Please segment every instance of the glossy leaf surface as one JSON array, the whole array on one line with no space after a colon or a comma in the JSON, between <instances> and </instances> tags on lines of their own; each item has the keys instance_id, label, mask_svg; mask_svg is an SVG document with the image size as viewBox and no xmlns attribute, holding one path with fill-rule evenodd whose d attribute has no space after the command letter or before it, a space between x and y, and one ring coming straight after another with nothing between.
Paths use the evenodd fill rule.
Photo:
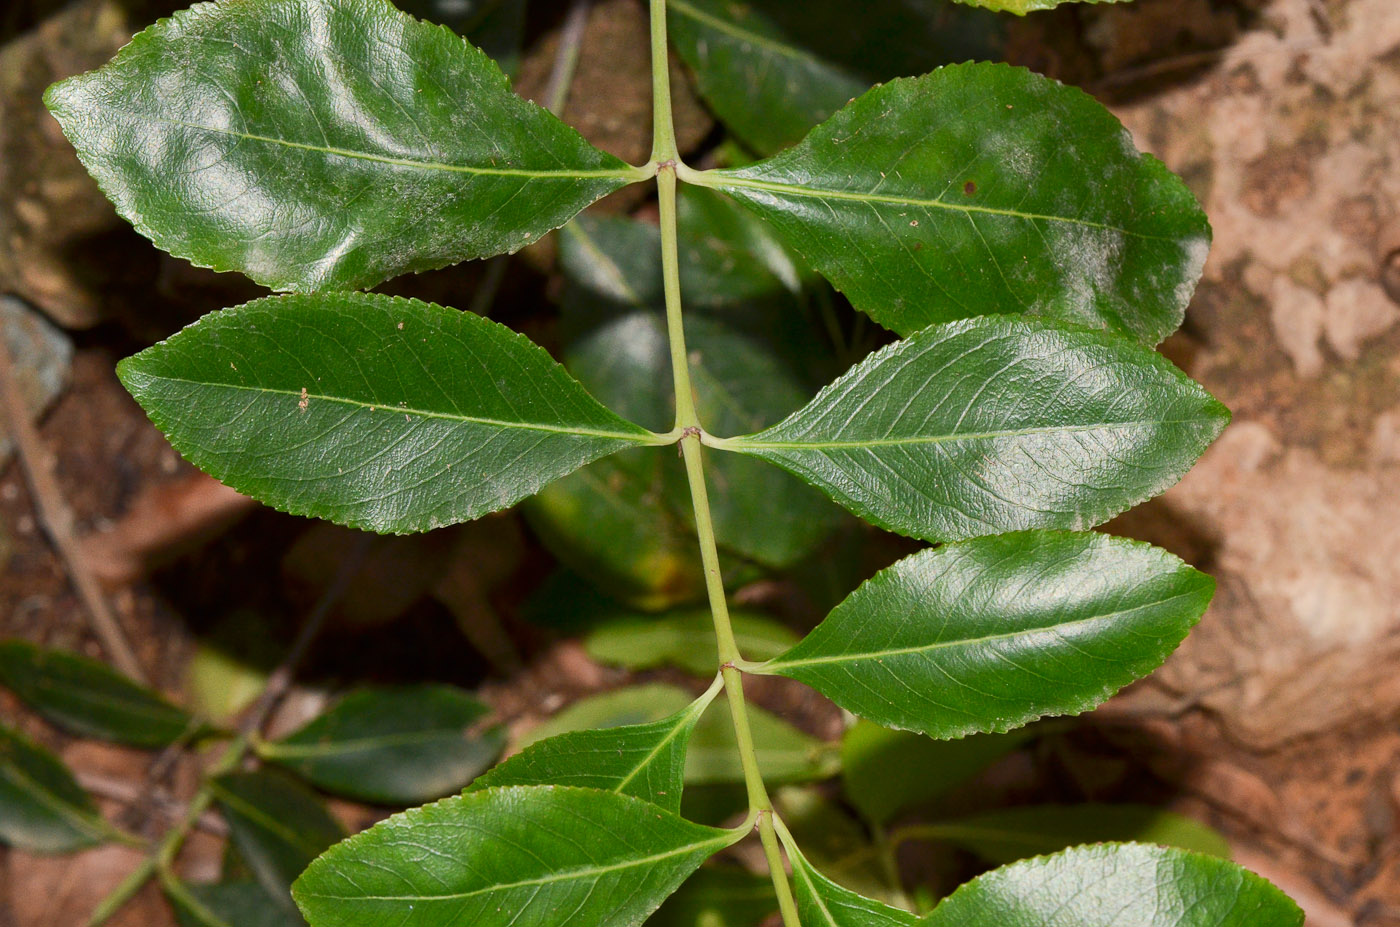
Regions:
<instances>
[{"instance_id":1,"label":"glossy leaf surface","mask_svg":"<svg viewBox=\"0 0 1400 927\"><path fill-rule=\"evenodd\" d=\"M1215 588L1212 580L1159 548L1103 535L1027 532L978 539L921 551L884 570L854 592L796 647L761 670L801 680L856 714L880 724L950 739L974 733L1006 731L1043 716L1079 713L1095 707L1125 685L1159 666L1202 615Z\"/></svg>"},{"instance_id":2,"label":"glossy leaf surface","mask_svg":"<svg viewBox=\"0 0 1400 927\"><path fill-rule=\"evenodd\" d=\"M103 663L68 652L42 649L23 641L13 640L0 643L0 683L53 723L78 736L99 738L142 747L163 747L194 731L198 725L188 714L153 691L130 680Z\"/></svg>"},{"instance_id":3,"label":"glossy leaf surface","mask_svg":"<svg viewBox=\"0 0 1400 927\"><path fill-rule=\"evenodd\" d=\"M883 824L899 811L930 801L969 779L1034 736L1034 728L1023 728L1003 734L970 735L954 741L937 741L915 732L890 730L868 721L859 721L845 732L841 743L842 777L846 799L871 823Z\"/></svg>"},{"instance_id":4,"label":"glossy leaf surface","mask_svg":"<svg viewBox=\"0 0 1400 927\"><path fill-rule=\"evenodd\" d=\"M708 610L686 610L653 617L635 616L608 623L591 633L584 642L588 655L597 661L637 669L674 666L701 676L713 674L720 666L712 616ZM732 629L741 654L749 660L765 660L777 656L798 642L798 636L789 628L762 614L737 610L730 612Z\"/></svg>"},{"instance_id":5,"label":"glossy leaf surface","mask_svg":"<svg viewBox=\"0 0 1400 927\"><path fill-rule=\"evenodd\" d=\"M596 149L546 111L514 95L496 63L445 28L412 19L381 0L248 0L234 4L200 4L142 31L108 66L51 87L45 101L118 211L165 251L217 270L237 270L276 290L367 288L393 276L519 249L564 223L587 204L638 178L636 170Z\"/></svg>"},{"instance_id":6,"label":"glossy leaf surface","mask_svg":"<svg viewBox=\"0 0 1400 927\"><path fill-rule=\"evenodd\" d=\"M876 352L821 392L814 401L779 424L757 434L713 443L772 461L818 486L853 512L882 527L931 541L945 541L1030 528L1082 529L1093 526L1169 488L1188 470L1228 421L1227 409L1155 352L1112 335L1048 322L990 317L935 326Z\"/></svg>"},{"instance_id":7,"label":"glossy leaf surface","mask_svg":"<svg viewBox=\"0 0 1400 927\"><path fill-rule=\"evenodd\" d=\"M719 118L751 148L766 155L798 142L810 129L877 82L902 74L921 73L947 61L994 55L999 29L994 17L934 0L866 0L855 17L848 5L834 0L810 0L799 5L783 0L668 0L670 41L695 74L697 89Z\"/></svg>"},{"instance_id":8,"label":"glossy leaf surface","mask_svg":"<svg viewBox=\"0 0 1400 927\"><path fill-rule=\"evenodd\" d=\"M1219 832L1190 818L1159 808L1144 805L1087 803L1075 805L1041 805L1007 808L949 821L941 821L919 828L919 836L951 843L971 850L993 864L1004 864L1021 859L1056 852L1074 845L1109 842L1136 842L1170 846L1227 859L1231 857L1230 845Z\"/></svg>"},{"instance_id":9,"label":"glossy leaf surface","mask_svg":"<svg viewBox=\"0 0 1400 927\"><path fill-rule=\"evenodd\" d=\"M532 744L476 780L468 791L495 787L551 784L591 788L637 797L679 815L681 803L687 750L694 728L719 688L713 687L704 696L672 715L651 723L561 733Z\"/></svg>"},{"instance_id":10,"label":"glossy leaf surface","mask_svg":"<svg viewBox=\"0 0 1400 927\"><path fill-rule=\"evenodd\" d=\"M868 92L812 132L799 146L753 166L692 176L741 200L774 225L804 258L873 319L903 335L951 319L998 313L1041 315L1120 331L1153 345L1179 326L1209 250L1210 227L1190 191L1156 159L1139 154L1126 130L1104 107L1082 92L1019 68L988 63L947 66L923 77L893 81Z\"/></svg>"},{"instance_id":11,"label":"glossy leaf surface","mask_svg":"<svg viewBox=\"0 0 1400 927\"><path fill-rule=\"evenodd\" d=\"M665 684L649 684L624 688L579 700L530 732L520 742L522 747L565 732L640 724L661 719L683 710L694 699L687 691ZM748 710L758 763L766 781L772 783L825 778L837 772L839 759L833 747L799 730L774 715L750 704ZM686 756L685 779L687 786L743 782L743 777L728 706L722 698L705 711L692 734Z\"/></svg>"},{"instance_id":12,"label":"glossy leaf surface","mask_svg":"<svg viewBox=\"0 0 1400 927\"><path fill-rule=\"evenodd\" d=\"M426 531L505 508L552 480L606 454L656 439L602 407L538 346L501 325L477 316L414 300L366 294L271 297L211 315L118 366L122 381L182 454L215 477L277 509L380 532Z\"/></svg>"},{"instance_id":13,"label":"glossy leaf surface","mask_svg":"<svg viewBox=\"0 0 1400 927\"><path fill-rule=\"evenodd\" d=\"M210 787L229 828L231 842L265 891L274 898L284 898L289 887L311 861L344 836L344 830L330 815L317 795L283 773L267 769L254 772L226 774L211 781Z\"/></svg>"},{"instance_id":14,"label":"glossy leaf surface","mask_svg":"<svg viewBox=\"0 0 1400 927\"><path fill-rule=\"evenodd\" d=\"M255 881L232 881L219 883L183 883L173 887L167 884L166 892L181 927L304 927L305 922L293 908L278 903Z\"/></svg>"},{"instance_id":15,"label":"glossy leaf surface","mask_svg":"<svg viewBox=\"0 0 1400 927\"><path fill-rule=\"evenodd\" d=\"M336 846L313 864L296 884L293 893L312 927L347 927L381 923L405 927L442 927L451 923L482 927L551 927L568 924L639 924L708 857L739 840L748 830L724 831L693 824L640 799L589 789L538 786L492 789L451 798L395 816Z\"/></svg>"},{"instance_id":16,"label":"glossy leaf surface","mask_svg":"<svg viewBox=\"0 0 1400 927\"><path fill-rule=\"evenodd\" d=\"M960 887L922 921L928 927L1119 927L1123 925L1150 925L1154 927L1302 927L1304 914L1288 897L1264 879L1227 861L1174 849L1130 844L1108 844L1073 849L1056 855L1016 863L988 873Z\"/></svg>"},{"instance_id":17,"label":"glossy leaf surface","mask_svg":"<svg viewBox=\"0 0 1400 927\"><path fill-rule=\"evenodd\" d=\"M0 841L24 850L40 853L61 853L70 852L102 842L111 836L111 831L99 815L96 806L58 757L9 728L0 725Z\"/></svg>"},{"instance_id":18,"label":"glossy leaf surface","mask_svg":"<svg viewBox=\"0 0 1400 927\"><path fill-rule=\"evenodd\" d=\"M322 789L373 803L408 805L443 797L467 784L498 757L505 742L501 728L473 731L489 709L465 691L450 686L424 685L399 689L373 689L352 693L289 737L259 746L259 755L293 771Z\"/></svg>"}]
</instances>

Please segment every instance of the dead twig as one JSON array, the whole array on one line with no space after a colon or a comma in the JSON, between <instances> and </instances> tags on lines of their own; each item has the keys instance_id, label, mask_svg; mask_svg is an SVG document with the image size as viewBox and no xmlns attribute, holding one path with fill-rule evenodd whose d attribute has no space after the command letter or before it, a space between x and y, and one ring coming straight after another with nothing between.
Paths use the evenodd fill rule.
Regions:
<instances>
[{"instance_id":1,"label":"dead twig","mask_svg":"<svg viewBox=\"0 0 1400 927\"><path fill-rule=\"evenodd\" d=\"M84 604L93 630L113 664L122 672L139 682L146 683L146 677L100 586L84 560L74 534L74 518L53 475L53 460L31 419L17 384L8 345L0 338L0 407L30 491L38 520L46 536L64 563L68 577Z\"/></svg>"}]
</instances>

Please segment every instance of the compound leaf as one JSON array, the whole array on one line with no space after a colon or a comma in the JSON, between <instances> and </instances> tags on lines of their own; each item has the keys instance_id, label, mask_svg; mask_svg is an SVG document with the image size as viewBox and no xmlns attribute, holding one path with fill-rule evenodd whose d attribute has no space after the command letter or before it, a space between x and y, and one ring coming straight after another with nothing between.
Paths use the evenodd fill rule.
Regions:
<instances>
[{"instance_id":1,"label":"compound leaf","mask_svg":"<svg viewBox=\"0 0 1400 927\"><path fill-rule=\"evenodd\" d=\"M373 531L400 533L429 530L502 509L590 461L626 447L656 443L656 437L605 409L539 347L496 322L428 303L379 295L347 294L270 297L210 315L167 340L120 363L118 371L123 383L182 454L218 479L278 509Z\"/></svg>"},{"instance_id":2,"label":"compound leaf","mask_svg":"<svg viewBox=\"0 0 1400 927\"><path fill-rule=\"evenodd\" d=\"M372 923L392 923L401 927L438 927L469 923L478 927L561 927L566 924L639 924L708 857L744 837L748 827L727 831L696 825L640 799L592 789L529 785L468 793L397 815L337 845L311 865L292 891L311 927L349 927Z\"/></svg>"},{"instance_id":3,"label":"compound leaf","mask_svg":"<svg viewBox=\"0 0 1400 927\"><path fill-rule=\"evenodd\" d=\"M43 716L76 736L99 738L141 747L164 747L199 728L191 716L155 692L131 680L101 662L63 651L42 649L22 640L0 642L0 682Z\"/></svg>"},{"instance_id":4,"label":"compound leaf","mask_svg":"<svg viewBox=\"0 0 1400 927\"><path fill-rule=\"evenodd\" d=\"M100 816L97 807L58 757L9 728L0 725L0 841L28 851L40 853L66 853L100 843L113 836L113 831Z\"/></svg>"},{"instance_id":5,"label":"compound leaf","mask_svg":"<svg viewBox=\"0 0 1400 927\"><path fill-rule=\"evenodd\" d=\"M284 899L291 884L313 859L344 836L344 831L313 792L288 776L275 770L265 769L253 772L225 774L210 781L209 787L229 827L230 839L262 888L273 898Z\"/></svg>"},{"instance_id":6,"label":"compound leaf","mask_svg":"<svg viewBox=\"0 0 1400 927\"><path fill-rule=\"evenodd\" d=\"M679 815L682 795L687 748L697 722L720 688L717 683L697 700L674 714L652 723L562 733L534 743L474 781L468 791L507 786L555 784L591 788L637 797Z\"/></svg>"},{"instance_id":7,"label":"compound leaf","mask_svg":"<svg viewBox=\"0 0 1400 927\"><path fill-rule=\"evenodd\" d=\"M923 919L924 927L1116 927L1133 923L1166 927L1302 927L1304 914L1288 897L1264 879L1228 861L1180 850L1137 844L1106 844L1079 848L1006 866L964 884Z\"/></svg>"},{"instance_id":8,"label":"compound leaf","mask_svg":"<svg viewBox=\"0 0 1400 927\"><path fill-rule=\"evenodd\" d=\"M50 87L45 101L118 211L163 250L216 270L237 270L276 290L364 289L396 275L517 250L563 224L592 201L644 175L597 149L546 111L514 95L496 63L447 29L414 20L382 0L247 0L239 3L199 4L143 31L109 65Z\"/></svg>"},{"instance_id":9,"label":"compound leaf","mask_svg":"<svg viewBox=\"0 0 1400 927\"><path fill-rule=\"evenodd\" d=\"M1043 315L1122 332L1153 345L1179 326L1209 250L1210 226L1190 191L1156 159L1138 153L1127 131L1105 108L1080 91L1011 66L981 63L948 66L920 78L897 80L869 91L813 131L799 146L750 167L685 175L739 199L774 224L801 255L874 320L902 334L953 319L997 313Z\"/></svg>"},{"instance_id":10,"label":"compound leaf","mask_svg":"<svg viewBox=\"0 0 1400 927\"><path fill-rule=\"evenodd\" d=\"M1231 857L1230 845L1219 832L1191 818L1148 805L1087 803L1071 805L1040 805L999 809L959 819L915 826L918 837L952 843L972 851L989 862L999 865L1034 856L1056 852L1074 845L1109 842L1137 842L1170 846L1227 859Z\"/></svg>"},{"instance_id":11,"label":"compound leaf","mask_svg":"<svg viewBox=\"0 0 1400 927\"><path fill-rule=\"evenodd\" d=\"M1096 534L1025 532L978 539L921 551L887 568L856 590L795 648L761 667L762 672L799 679L854 713L881 724L950 739L973 733L1007 731L1040 717L1086 711L1161 664L1202 615L1213 593L1213 581L1164 551L1142 543Z\"/></svg>"},{"instance_id":12,"label":"compound leaf","mask_svg":"<svg viewBox=\"0 0 1400 927\"><path fill-rule=\"evenodd\" d=\"M1080 529L1096 525L1168 488L1187 471L1228 422L1228 410L1158 354L1117 336L1041 320L984 317L935 326L874 353L821 392L813 402L776 425L757 434L711 443L772 461L825 490L836 501L875 524L930 541L944 541L1029 528Z\"/></svg>"},{"instance_id":13,"label":"compound leaf","mask_svg":"<svg viewBox=\"0 0 1400 927\"><path fill-rule=\"evenodd\" d=\"M497 726L478 733L471 730L488 712L488 707L458 688L442 685L425 685L394 689L373 689L351 693L298 731L280 740L259 745L258 752L263 759L278 763L325 790L369 802L408 805L443 797L469 782L498 757L504 744L504 732Z\"/></svg>"}]
</instances>

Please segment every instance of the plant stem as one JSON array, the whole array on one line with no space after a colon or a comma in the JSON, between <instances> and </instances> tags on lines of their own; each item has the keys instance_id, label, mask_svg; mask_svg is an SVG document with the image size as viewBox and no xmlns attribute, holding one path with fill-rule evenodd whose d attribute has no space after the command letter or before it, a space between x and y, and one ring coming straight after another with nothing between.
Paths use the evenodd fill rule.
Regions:
<instances>
[{"instance_id":1,"label":"plant stem","mask_svg":"<svg viewBox=\"0 0 1400 927\"><path fill-rule=\"evenodd\" d=\"M657 164L675 161L679 157L674 129L670 83L665 0L650 0L651 56L652 60L654 141L651 160Z\"/></svg>"}]
</instances>

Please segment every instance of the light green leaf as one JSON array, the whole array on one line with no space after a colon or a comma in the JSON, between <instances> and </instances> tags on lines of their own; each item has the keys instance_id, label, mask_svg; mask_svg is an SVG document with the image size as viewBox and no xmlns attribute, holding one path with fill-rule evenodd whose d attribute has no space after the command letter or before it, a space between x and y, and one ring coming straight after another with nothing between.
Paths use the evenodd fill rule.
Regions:
<instances>
[{"instance_id":1,"label":"light green leaf","mask_svg":"<svg viewBox=\"0 0 1400 927\"><path fill-rule=\"evenodd\" d=\"M1166 552L1142 543L1096 534L1025 532L972 540L921 551L884 570L854 592L796 647L758 670L801 680L856 714L886 726L919 731L943 739L1010 730L1042 716L1080 713L1096 706L1124 686L1159 666L1201 617L1213 594L1214 582Z\"/></svg>"},{"instance_id":2,"label":"light green leaf","mask_svg":"<svg viewBox=\"0 0 1400 927\"><path fill-rule=\"evenodd\" d=\"M1024 728L1003 734L970 735L955 741L938 741L913 732L891 730L862 719L847 730L841 742L842 774L845 797L873 824L885 824L896 812L930 801L972 777L1034 736L1036 729Z\"/></svg>"},{"instance_id":3,"label":"light green leaf","mask_svg":"<svg viewBox=\"0 0 1400 927\"><path fill-rule=\"evenodd\" d=\"M798 142L809 130L879 80L927 71L946 61L994 55L999 31L995 17L929 0L864 0L856 17L847 4L831 0L809 0L798 5L784 0L667 0L671 42L695 74L697 90L723 122L752 148L767 155Z\"/></svg>"},{"instance_id":4,"label":"light green leaf","mask_svg":"<svg viewBox=\"0 0 1400 927\"><path fill-rule=\"evenodd\" d=\"M12 690L18 697L49 720L77 736L99 738L142 747L162 747L196 731L198 725L191 716L151 690L136 683L100 662L68 652L42 649L22 640L0 642L0 684Z\"/></svg>"},{"instance_id":5,"label":"light green leaf","mask_svg":"<svg viewBox=\"0 0 1400 927\"><path fill-rule=\"evenodd\" d=\"M113 836L112 830L99 815L96 806L58 757L9 728L0 725L0 841L35 853L67 853L103 842Z\"/></svg>"},{"instance_id":6,"label":"light green leaf","mask_svg":"<svg viewBox=\"0 0 1400 927\"><path fill-rule=\"evenodd\" d=\"M476 733L471 730L490 710L465 691L445 685L425 685L396 689L370 689L352 693L295 733L276 742L259 744L258 753L263 759L278 763L325 790L371 803L410 805L442 797L467 784L498 757L504 744L504 732L497 726Z\"/></svg>"},{"instance_id":7,"label":"light green leaf","mask_svg":"<svg viewBox=\"0 0 1400 927\"><path fill-rule=\"evenodd\" d=\"M1157 353L1112 335L1045 321L988 317L935 326L876 352L821 392L814 401L779 424L755 435L708 443L773 461L821 488L841 504L877 525L929 541L946 541L1029 528L1083 529L1098 524L1172 486L1189 468L1228 422L1229 411Z\"/></svg>"},{"instance_id":8,"label":"light green leaf","mask_svg":"<svg viewBox=\"0 0 1400 927\"><path fill-rule=\"evenodd\" d=\"M777 911L777 902L771 879L734 866L705 866L694 873L646 922L647 927L757 927L771 914Z\"/></svg>"},{"instance_id":9,"label":"light green leaf","mask_svg":"<svg viewBox=\"0 0 1400 927\"><path fill-rule=\"evenodd\" d=\"M646 175L595 148L546 111L514 95L497 65L448 29L414 20L382 0L245 0L239 3L200 4L142 31L108 66L52 86L44 98L84 162L122 215L165 251L217 270L238 270L276 290L367 288L396 275L517 250L562 224L591 202Z\"/></svg>"},{"instance_id":10,"label":"light green leaf","mask_svg":"<svg viewBox=\"0 0 1400 927\"><path fill-rule=\"evenodd\" d=\"M924 77L893 81L863 95L812 132L799 146L750 167L682 175L736 197L774 224L803 257L873 319L902 334L953 319L997 313L1041 315L1120 331L1153 345L1179 326L1209 250L1210 226L1190 191L1156 159L1138 153L1129 134L1105 108L1080 91L1008 65L968 64L944 67Z\"/></svg>"},{"instance_id":11,"label":"light green leaf","mask_svg":"<svg viewBox=\"0 0 1400 927\"><path fill-rule=\"evenodd\" d=\"M608 623L589 634L584 643L587 652L595 661L637 669L646 669L669 665L703 676L716 672L720 664L712 617L709 610L682 610L655 617L632 615ZM764 660L777 656L798 642L798 634L763 614L737 610L730 613L731 624L740 653L750 660Z\"/></svg>"},{"instance_id":12,"label":"light green leaf","mask_svg":"<svg viewBox=\"0 0 1400 927\"><path fill-rule=\"evenodd\" d=\"M1111 844L1076 848L1051 856L1016 863L986 874L962 886L923 920L925 927L1120 927L1124 925L1148 925L1168 927L1302 927L1304 913L1277 888L1258 876L1227 861L1174 849L1131 844Z\"/></svg>"},{"instance_id":13,"label":"light green leaf","mask_svg":"<svg viewBox=\"0 0 1400 927\"><path fill-rule=\"evenodd\" d=\"M468 791L505 786L556 784L592 788L638 797L679 815L687 749L696 724L721 687L717 677L715 684L694 702L674 714L652 723L562 733L537 741L474 781Z\"/></svg>"},{"instance_id":14,"label":"light green leaf","mask_svg":"<svg viewBox=\"0 0 1400 927\"><path fill-rule=\"evenodd\" d=\"M562 927L566 924L639 924L708 857L747 835L747 825L729 832L693 824L640 799L591 789L535 786L486 790L455 797L397 815L336 846L313 864L294 886L293 894L312 927L361 927L372 922L411 927L469 924L478 927Z\"/></svg>"},{"instance_id":15,"label":"light green leaf","mask_svg":"<svg viewBox=\"0 0 1400 927\"><path fill-rule=\"evenodd\" d=\"M429 530L506 508L551 481L615 450L662 440L601 407L541 348L503 326L480 317L413 300L367 294L272 297L210 315L167 340L120 363L121 380L183 455L215 477L277 509L375 531L401 533Z\"/></svg>"},{"instance_id":16,"label":"light green leaf","mask_svg":"<svg viewBox=\"0 0 1400 927\"><path fill-rule=\"evenodd\" d=\"M228 825L232 843L265 891L276 900L285 898L290 885L312 860L345 835L343 829L330 815L319 798L307 788L283 773L264 769L254 772L228 774L211 780L209 786Z\"/></svg>"},{"instance_id":17,"label":"light green leaf","mask_svg":"<svg viewBox=\"0 0 1400 927\"><path fill-rule=\"evenodd\" d=\"M579 700L527 734L517 746L523 747L562 733L595 728L612 728L656 721L684 710L694 698L682 689L663 684L648 684L623 688ZM839 768L839 756L833 747L797 729L768 712L749 704L748 711L759 767L769 783L822 779L835 774ZM743 782L743 772L739 760L728 706L722 699L704 713L692 734L686 756L685 784L696 785Z\"/></svg>"},{"instance_id":18,"label":"light green leaf","mask_svg":"<svg viewBox=\"0 0 1400 927\"><path fill-rule=\"evenodd\" d=\"M1024 15L1029 12L1051 9L1067 2L1084 3L1110 3L1129 2L1129 0L957 0L957 2L979 7L994 11L1012 13L1018 15Z\"/></svg>"},{"instance_id":19,"label":"light green leaf","mask_svg":"<svg viewBox=\"0 0 1400 927\"><path fill-rule=\"evenodd\" d=\"M1165 845L1227 859L1232 855L1228 841L1216 830L1185 816L1147 805L1086 803L1074 805L1041 805L1000 809L954 820L910 827L909 835L956 844L972 851L997 866L1024 858L1052 853L1079 844L1111 842L1135 842Z\"/></svg>"},{"instance_id":20,"label":"light green leaf","mask_svg":"<svg viewBox=\"0 0 1400 927\"><path fill-rule=\"evenodd\" d=\"M274 900L258 883L250 881L235 881L219 883L183 883L165 880L165 893L175 911L180 927L304 927L305 922L295 910Z\"/></svg>"}]
</instances>

